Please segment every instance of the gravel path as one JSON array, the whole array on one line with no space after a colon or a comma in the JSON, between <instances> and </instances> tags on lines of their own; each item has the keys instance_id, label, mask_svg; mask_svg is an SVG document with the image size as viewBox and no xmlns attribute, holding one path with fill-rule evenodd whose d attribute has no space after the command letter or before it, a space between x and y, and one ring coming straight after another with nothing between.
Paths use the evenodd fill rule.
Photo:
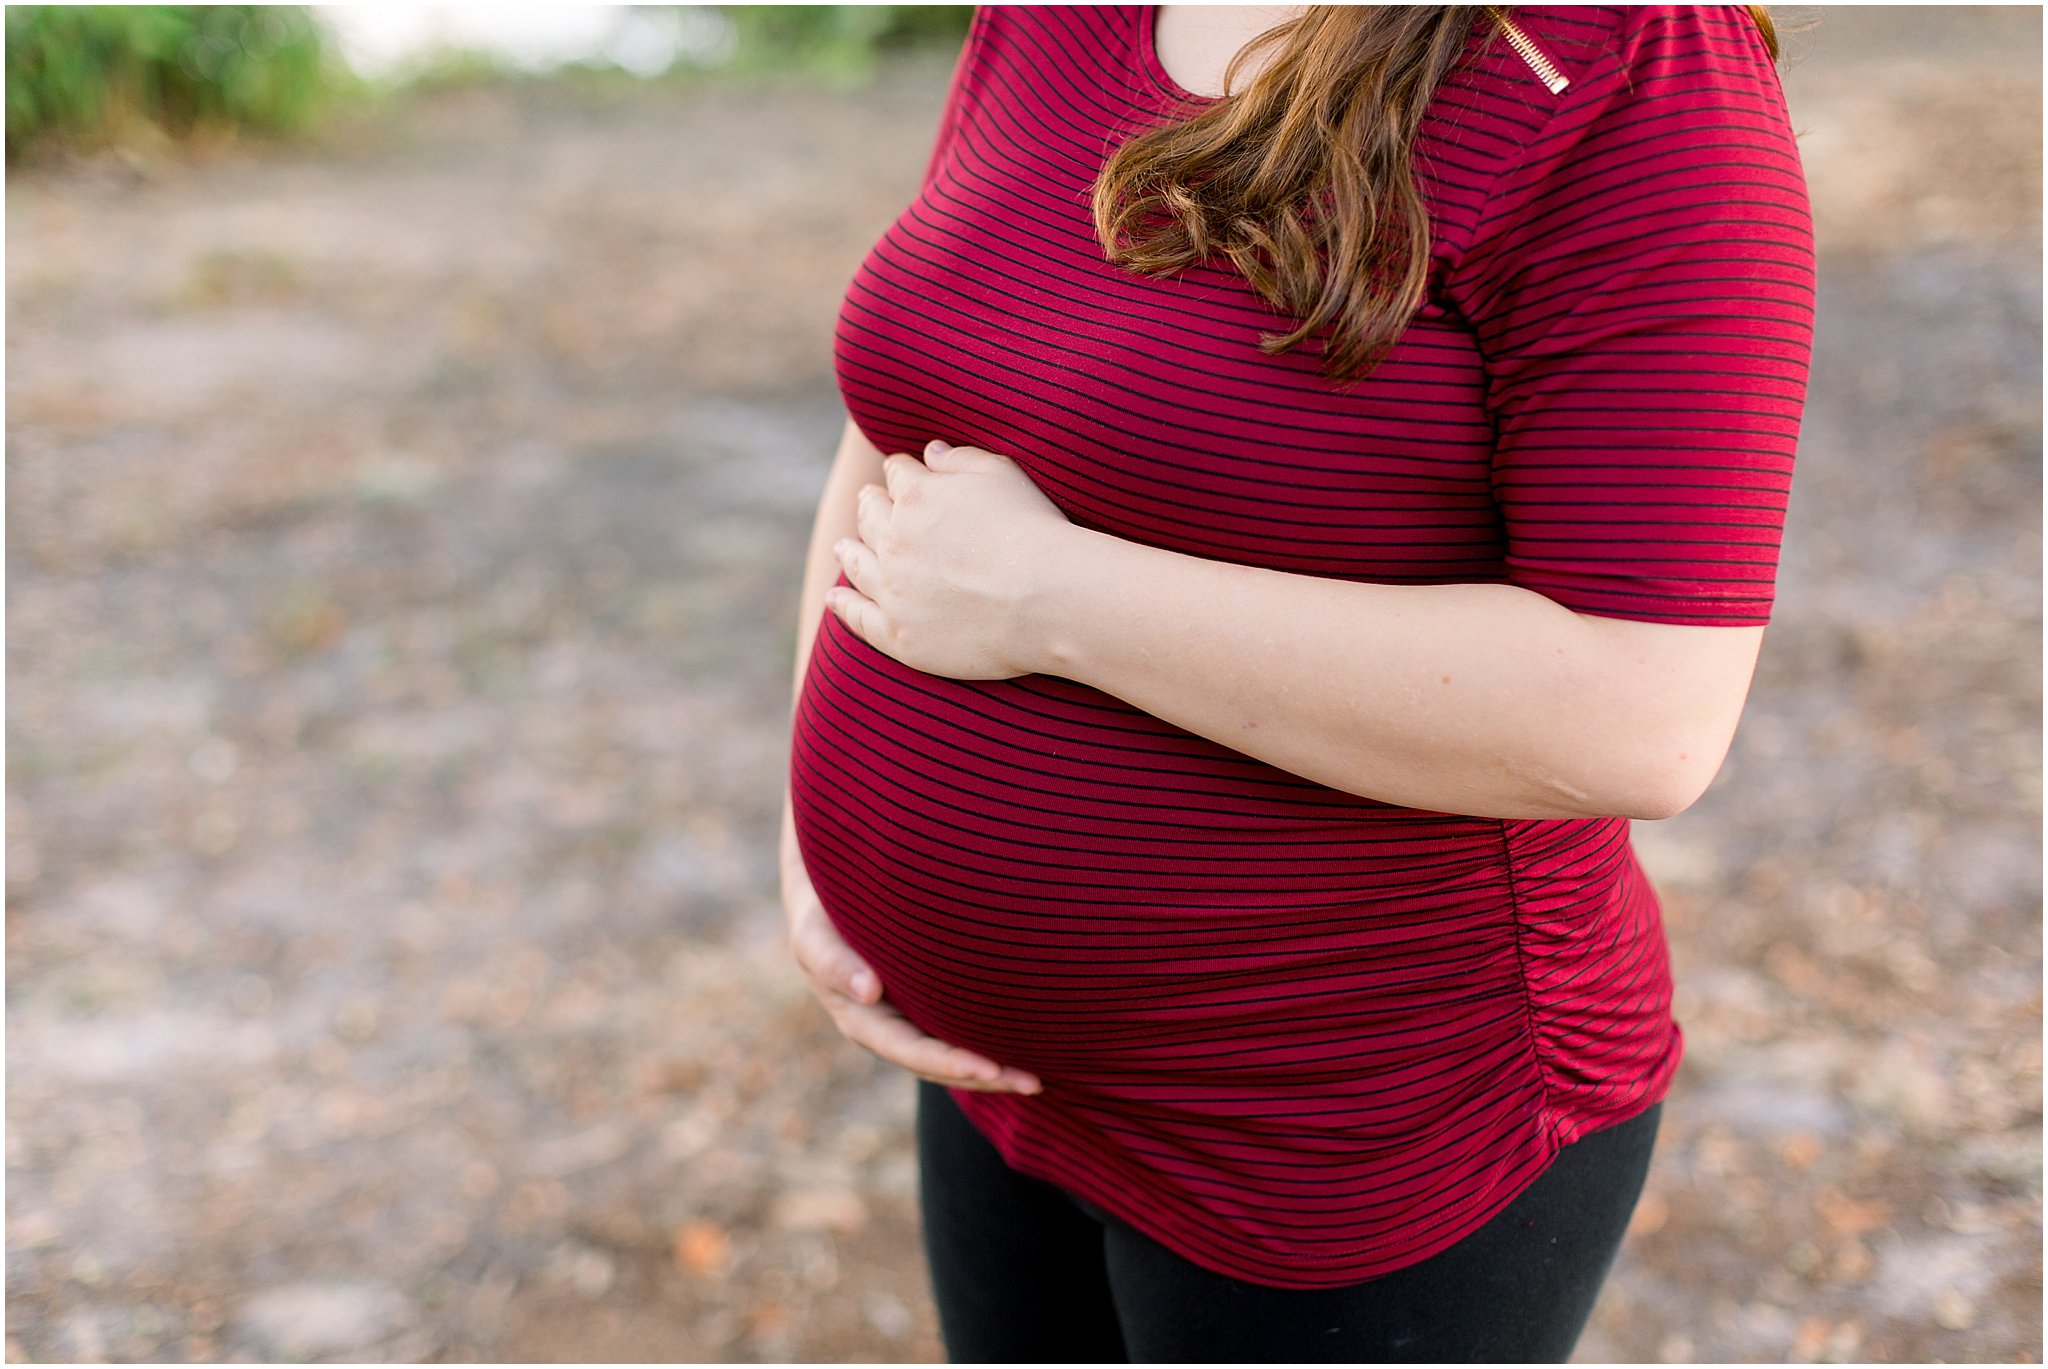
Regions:
<instances>
[{"instance_id":1,"label":"gravel path","mask_svg":"<svg viewBox=\"0 0 2048 1369\"><path fill-rule=\"evenodd\" d=\"M925 60L862 93L653 92L606 102L548 89L452 92L309 153L243 148L193 166L72 165L10 176L8 214L7 1358L18 1361L903 1361L941 1358L917 1243L911 1080L837 1039L782 954L773 864L797 566L840 416L829 367L832 315L855 262L915 189L947 66ZM1637 828L1669 915L1689 1049L1646 1198L1580 1360L2040 1359L2040 11L1828 7L1784 71L1821 226L1821 337L1779 599L1743 732L1715 790L1681 818Z\"/></svg>"}]
</instances>

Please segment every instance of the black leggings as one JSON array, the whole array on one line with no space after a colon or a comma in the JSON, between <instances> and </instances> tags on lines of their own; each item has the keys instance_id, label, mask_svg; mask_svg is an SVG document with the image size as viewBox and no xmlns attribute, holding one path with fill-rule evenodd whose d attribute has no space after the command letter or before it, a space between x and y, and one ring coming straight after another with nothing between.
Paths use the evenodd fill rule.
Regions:
<instances>
[{"instance_id":1,"label":"black leggings","mask_svg":"<svg viewBox=\"0 0 2048 1369\"><path fill-rule=\"evenodd\" d=\"M1242 1281L1196 1265L1083 1198L1011 1169L939 1085L919 1079L917 1120L924 1240L948 1362L1565 1362L1586 1323L1645 1181L1662 1105L1569 1144L1527 1190L1476 1231L1432 1257L1372 1280L1332 1289L1283 1289Z\"/></svg>"}]
</instances>

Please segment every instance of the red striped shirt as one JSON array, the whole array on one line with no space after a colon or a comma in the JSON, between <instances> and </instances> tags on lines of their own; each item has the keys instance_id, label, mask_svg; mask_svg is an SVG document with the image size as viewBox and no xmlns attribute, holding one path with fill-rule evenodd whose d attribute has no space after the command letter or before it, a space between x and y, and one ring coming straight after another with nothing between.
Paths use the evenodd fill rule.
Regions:
<instances>
[{"instance_id":1,"label":"red striped shirt","mask_svg":"<svg viewBox=\"0 0 2048 1369\"><path fill-rule=\"evenodd\" d=\"M1105 263L1087 205L1107 151L1183 99L1150 48L1151 7L981 6L959 62L923 188L850 282L835 354L848 413L880 450L917 452L933 436L1010 455L1075 522L1156 547L1295 573L1388 584L1511 582L1584 613L1679 624L1752 625L1767 621L1810 356L1814 280L1810 208L1781 90L1762 39L1740 6L1518 6L1514 19L1570 81L1554 95L1504 39L1475 33L1420 126L1415 173L1433 220L1429 299L1377 372L1345 391L1318 377L1316 348L1263 356L1257 335L1291 326L1220 259L1159 280ZM1255 1283L1308 1289L1356 1282L1423 1259L1471 1232L1523 1191L1565 1142L1635 1115L1664 1095L1682 1052L1657 901L1631 849L1627 819L1507 820L1402 808L1306 781L1063 677L962 681L920 673L869 647L826 613L795 714L791 780L800 851L830 917L914 1024L1044 1078L1040 1096L954 1092L1013 1167L1079 1193L1201 1265Z\"/></svg>"}]
</instances>

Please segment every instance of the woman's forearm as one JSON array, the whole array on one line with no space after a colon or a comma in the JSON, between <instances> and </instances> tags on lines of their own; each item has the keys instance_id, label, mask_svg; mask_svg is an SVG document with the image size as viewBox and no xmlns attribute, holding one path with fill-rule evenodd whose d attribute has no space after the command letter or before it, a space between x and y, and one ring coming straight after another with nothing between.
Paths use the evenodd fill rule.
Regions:
<instances>
[{"instance_id":1,"label":"woman's forearm","mask_svg":"<svg viewBox=\"0 0 2048 1369\"><path fill-rule=\"evenodd\" d=\"M1711 666L1689 671L1680 657L1639 652L1634 624L1582 615L1530 590L1503 584L1387 586L1299 575L1198 558L1078 528L1030 615L1050 672L1099 688L1173 724L1327 786L1406 807L1497 817L1667 816L1689 804L1720 764L1734 720L1694 727L1686 718L1713 712Z\"/></svg>"}]
</instances>

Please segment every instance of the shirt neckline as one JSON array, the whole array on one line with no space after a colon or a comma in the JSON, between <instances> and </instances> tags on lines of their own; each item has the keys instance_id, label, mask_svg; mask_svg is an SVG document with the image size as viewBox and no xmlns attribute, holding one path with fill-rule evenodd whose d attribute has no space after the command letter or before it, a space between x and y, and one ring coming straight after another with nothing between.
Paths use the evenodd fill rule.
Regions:
<instances>
[{"instance_id":1,"label":"shirt neckline","mask_svg":"<svg viewBox=\"0 0 2048 1369\"><path fill-rule=\"evenodd\" d=\"M1156 18L1160 7L1155 4L1141 6L1134 32L1134 39L1139 67L1158 91L1183 101L1205 106L1220 103L1222 97L1199 94L1183 87L1167 72L1157 54L1155 39Z\"/></svg>"}]
</instances>

